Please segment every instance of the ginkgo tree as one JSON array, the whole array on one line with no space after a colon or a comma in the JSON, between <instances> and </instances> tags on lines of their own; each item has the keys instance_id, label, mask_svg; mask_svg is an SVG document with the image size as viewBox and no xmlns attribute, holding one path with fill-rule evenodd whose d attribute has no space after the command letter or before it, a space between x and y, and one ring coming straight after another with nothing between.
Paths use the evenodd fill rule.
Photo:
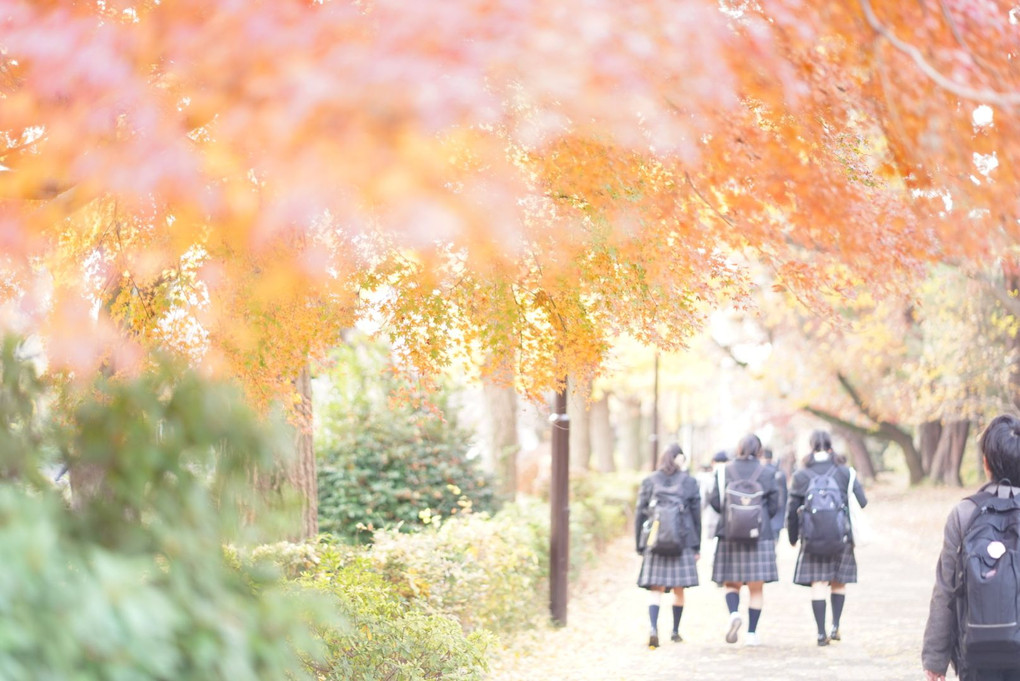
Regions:
<instances>
[{"instance_id":1,"label":"ginkgo tree","mask_svg":"<svg viewBox=\"0 0 1020 681\"><path fill-rule=\"evenodd\" d=\"M358 317L373 316L426 376L459 355L494 352L511 359L518 383L529 395L598 370L613 336L624 331L663 348L678 348L714 305L740 298L755 285L741 258L754 257L774 272L776 284L820 305L819 291L851 297L864 284L876 294L898 290L929 260L945 257L983 261L1017 239L1016 198L1010 191L1016 145L1015 12L996 2L834 3L764 0L756 4L698 0L588 1L476 0L454 3L198 0L0 0L0 283L6 319L40 333L53 364L84 374L102 364L127 371L142 349L173 347L213 370L239 377L256 403L293 396L296 377Z\"/></svg>"}]
</instances>

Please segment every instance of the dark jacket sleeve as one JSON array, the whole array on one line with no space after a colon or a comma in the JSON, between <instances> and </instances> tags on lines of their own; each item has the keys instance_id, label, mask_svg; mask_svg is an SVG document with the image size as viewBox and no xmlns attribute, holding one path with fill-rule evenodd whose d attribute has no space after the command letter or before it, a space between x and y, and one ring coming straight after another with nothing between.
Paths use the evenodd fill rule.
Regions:
<instances>
[{"instance_id":1,"label":"dark jacket sleeve","mask_svg":"<svg viewBox=\"0 0 1020 681\"><path fill-rule=\"evenodd\" d=\"M701 500L700 487L697 480L693 476L688 476L686 483L687 489L686 499L688 508L692 517L694 527L696 544L693 548L695 552L700 552L700 545L702 533L701 508Z\"/></svg>"},{"instance_id":2,"label":"dark jacket sleeve","mask_svg":"<svg viewBox=\"0 0 1020 681\"><path fill-rule=\"evenodd\" d=\"M795 545L799 537L799 518L798 511L803 506L806 494L809 478L809 474L803 470L795 472L792 478L787 506L787 526L788 538L791 545Z\"/></svg>"},{"instance_id":3,"label":"dark jacket sleeve","mask_svg":"<svg viewBox=\"0 0 1020 681\"><path fill-rule=\"evenodd\" d=\"M709 505L718 513L722 513L721 494L719 487L719 480L720 470L715 471L713 486L708 501Z\"/></svg>"},{"instance_id":4,"label":"dark jacket sleeve","mask_svg":"<svg viewBox=\"0 0 1020 681\"><path fill-rule=\"evenodd\" d=\"M867 500L865 493L861 484L859 476L855 476L853 488L853 493L862 509L867 505Z\"/></svg>"},{"instance_id":5,"label":"dark jacket sleeve","mask_svg":"<svg viewBox=\"0 0 1020 681\"><path fill-rule=\"evenodd\" d=\"M780 531L784 524L787 509L788 497L787 478L784 472L776 468L774 471L774 477L778 492L778 508L776 513L771 516L771 525L773 532L774 538L778 539Z\"/></svg>"},{"instance_id":6,"label":"dark jacket sleeve","mask_svg":"<svg viewBox=\"0 0 1020 681\"><path fill-rule=\"evenodd\" d=\"M929 614L925 627L922 646L922 666L926 670L945 675L950 662L953 658L958 636L955 592L958 584L958 553L966 520L963 515L973 517L974 503L965 500L955 507L947 519L944 530L944 541L936 568L935 580L929 608Z\"/></svg>"},{"instance_id":7,"label":"dark jacket sleeve","mask_svg":"<svg viewBox=\"0 0 1020 681\"><path fill-rule=\"evenodd\" d=\"M650 477L642 481L639 491L637 503L635 509L635 549L639 551L641 529L644 522L647 518L649 513L649 506L653 485Z\"/></svg>"},{"instance_id":8,"label":"dark jacket sleeve","mask_svg":"<svg viewBox=\"0 0 1020 681\"><path fill-rule=\"evenodd\" d=\"M769 469L764 469L762 478L764 476L763 487L765 494L765 503L769 520L779 512L779 490L774 476Z\"/></svg>"}]
</instances>

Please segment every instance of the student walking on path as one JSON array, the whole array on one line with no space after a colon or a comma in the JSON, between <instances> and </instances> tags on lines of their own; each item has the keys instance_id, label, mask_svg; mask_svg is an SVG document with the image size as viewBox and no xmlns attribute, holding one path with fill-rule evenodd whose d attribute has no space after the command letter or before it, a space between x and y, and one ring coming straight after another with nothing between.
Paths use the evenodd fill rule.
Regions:
<instances>
[{"instance_id":1,"label":"student walking on path","mask_svg":"<svg viewBox=\"0 0 1020 681\"><path fill-rule=\"evenodd\" d=\"M801 544L793 579L794 584L811 587L811 605L817 629L817 645L822 646L841 639L839 627L846 597L846 583L857 583L857 565L848 513L849 495L853 478L852 492L862 508L868 503L859 481L846 465L840 464L832 448L831 436L827 431L817 430L810 435L811 451L791 480L787 516L787 531L791 545ZM826 600L828 596L832 607L832 627L826 633Z\"/></svg>"},{"instance_id":2,"label":"student walking on path","mask_svg":"<svg viewBox=\"0 0 1020 681\"><path fill-rule=\"evenodd\" d=\"M639 587L649 590L650 599L648 609L650 624L649 647L659 646L658 620L662 593L673 590L671 641L682 642L679 629L685 603L684 588L698 585L697 561L700 557L701 527L701 499L699 486L695 478L687 474L681 467L685 462L685 457L679 445L671 444L663 452L656 472L644 479L640 488L636 509L635 528L637 551L643 558L638 580ZM665 517L660 521L656 511L662 512L671 507L680 526L683 539L680 546L665 553L660 551L648 536L652 521L666 523ZM655 533L661 529L656 526Z\"/></svg>"},{"instance_id":3,"label":"student walking on path","mask_svg":"<svg viewBox=\"0 0 1020 681\"><path fill-rule=\"evenodd\" d=\"M944 681L948 666L952 663L962 681L1020 681L1020 634L1018 606L1020 587L1016 570L1020 561L1017 542L1020 525L1020 488L1012 485L1020 485L1020 419L1011 415L1000 415L991 421L979 439L979 448L988 482L976 493L959 502L950 512L945 524L943 546L938 560L922 648L922 664L928 681Z\"/></svg>"},{"instance_id":4,"label":"student walking on path","mask_svg":"<svg viewBox=\"0 0 1020 681\"><path fill-rule=\"evenodd\" d=\"M742 622L739 613L740 588L748 586L748 626L744 644L751 646L759 645L757 627L763 606L763 584L778 581L775 545L770 520L778 511L778 492L774 476L767 475L759 460L762 450L761 441L755 434L748 434L738 444L734 460L721 469L711 494L710 505L721 515L716 534L718 538L711 579L725 588L725 599L729 614L729 623L725 638L728 643L736 643Z\"/></svg>"}]
</instances>

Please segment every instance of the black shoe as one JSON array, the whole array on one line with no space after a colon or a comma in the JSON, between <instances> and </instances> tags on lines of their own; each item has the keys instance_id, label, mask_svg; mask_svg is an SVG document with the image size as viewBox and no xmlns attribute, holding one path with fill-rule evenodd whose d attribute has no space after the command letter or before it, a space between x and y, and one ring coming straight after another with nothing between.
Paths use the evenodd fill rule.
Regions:
<instances>
[{"instance_id":1,"label":"black shoe","mask_svg":"<svg viewBox=\"0 0 1020 681\"><path fill-rule=\"evenodd\" d=\"M657 630L653 628L650 632L648 644L649 648L657 648L659 645L659 641L657 633Z\"/></svg>"},{"instance_id":2,"label":"black shoe","mask_svg":"<svg viewBox=\"0 0 1020 681\"><path fill-rule=\"evenodd\" d=\"M833 627L828 638L832 641L840 641L841 639L840 633L838 627Z\"/></svg>"},{"instance_id":3,"label":"black shoe","mask_svg":"<svg viewBox=\"0 0 1020 681\"><path fill-rule=\"evenodd\" d=\"M829 639L823 633L817 637L817 646L829 646Z\"/></svg>"},{"instance_id":4,"label":"black shoe","mask_svg":"<svg viewBox=\"0 0 1020 681\"><path fill-rule=\"evenodd\" d=\"M676 643L683 642L682 638L678 632L674 631L671 635L671 641Z\"/></svg>"}]
</instances>

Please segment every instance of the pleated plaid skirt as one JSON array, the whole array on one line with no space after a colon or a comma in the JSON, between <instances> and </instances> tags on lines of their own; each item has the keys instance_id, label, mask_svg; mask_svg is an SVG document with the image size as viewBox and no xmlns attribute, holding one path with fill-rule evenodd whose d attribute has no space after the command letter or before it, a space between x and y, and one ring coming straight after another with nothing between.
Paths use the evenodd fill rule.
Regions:
<instances>
[{"instance_id":1,"label":"pleated plaid skirt","mask_svg":"<svg viewBox=\"0 0 1020 681\"><path fill-rule=\"evenodd\" d=\"M697 586L699 583L694 550L686 549L678 556L669 556L657 555L646 549L638 579L638 586L646 589L654 586L668 588Z\"/></svg>"},{"instance_id":2,"label":"pleated plaid skirt","mask_svg":"<svg viewBox=\"0 0 1020 681\"><path fill-rule=\"evenodd\" d=\"M778 572L775 553L775 541L771 539L762 539L752 542L734 541L720 538L717 543L711 580L719 584L726 582L753 582L757 581L770 582L778 581Z\"/></svg>"},{"instance_id":3,"label":"pleated plaid skirt","mask_svg":"<svg viewBox=\"0 0 1020 681\"><path fill-rule=\"evenodd\" d=\"M848 545L842 553L831 555L822 555L807 553L801 548L795 568L793 580L795 584L809 586L812 582L825 581L834 581L844 583L857 583L857 564L852 544Z\"/></svg>"}]
</instances>

